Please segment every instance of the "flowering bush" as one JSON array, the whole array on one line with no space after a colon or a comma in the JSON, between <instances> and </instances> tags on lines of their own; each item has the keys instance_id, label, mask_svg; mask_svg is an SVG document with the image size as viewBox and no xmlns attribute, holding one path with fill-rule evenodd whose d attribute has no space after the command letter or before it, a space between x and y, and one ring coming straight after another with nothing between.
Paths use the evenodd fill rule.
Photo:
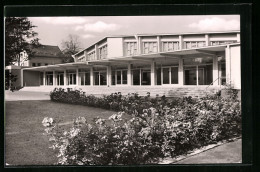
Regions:
<instances>
[{"instance_id":1,"label":"flowering bush","mask_svg":"<svg viewBox=\"0 0 260 172\"><path fill-rule=\"evenodd\" d=\"M80 90L73 90L69 87L66 92L65 89L60 88L56 88L50 92L50 97L52 101L60 102L65 103L76 104L89 106L101 108L108 109L116 111L123 111L129 114L138 114L142 113L143 109L147 109L153 107L157 109L161 109L165 106L172 107L179 105L183 105L193 103L189 101L195 101L191 97L177 98L166 98L165 96L153 98L150 97L149 91L146 96L140 96L136 93L133 93L123 96L120 92L116 93L112 93L111 95L104 95L101 97L96 97L93 95L86 95L86 93Z\"/></svg>"},{"instance_id":2,"label":"flowering bush","mask_svg":"<svg viewBox=\"0 0 260 172\"><path fill-rule=\"evenodd\" d=\"M75 120L72 128L64 132L52 118L45 118L42 123L46 128L46 132L49 136L52 143L52 148L59 150L58 158L59 158L58 164L69 165L97 165L120 164L149 164L158 162L159 158L172 157L186 153L187 151L218 141L241 135L241 103L237 100L227 99L211 96L199 99L192 99L191 97L180 99L167 99L166 97L156 98L151 98L149 94L145 97L141 97L136 94L130 94L126 96L117 93L97 99L93 96L84 97L82 93L76 92L80 98L84 99L87 105L91 104L96 106L99 103L110 108L124 111L111 116L106 120L98 117L94 119L93 124L89 124L84 117L80 117ZM132 119L125 121L124 115L132 115Z\"/></svg>"}]
</instances>

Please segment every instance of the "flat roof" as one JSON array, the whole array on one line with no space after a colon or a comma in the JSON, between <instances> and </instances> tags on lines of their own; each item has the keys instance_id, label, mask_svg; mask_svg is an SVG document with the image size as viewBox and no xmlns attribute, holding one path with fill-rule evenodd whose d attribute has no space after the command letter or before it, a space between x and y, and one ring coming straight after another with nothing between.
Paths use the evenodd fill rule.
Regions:
<instances>
[{"instance_id":1,"label":"flat roof","mask_svg":"<svg viewBox=\"0 0 260 172\"><path fill-rule=\"evenodd\" d=\"M223 33L240 33L240 30L232 30L228 31L216 31L200 32L192 32L180 33L182 32L178 33L158 33L148 34L150 33L145 34L141 34L125 35L115 35L103 37L103 38L92 44L86 48L82 50L75 54L74 55L74 56L81 53L87 49L104 40L108 38L122 38L127 37L144 36L161 36L174 35L172 36L179 35L184 35L205 34Z\"/></svg>"}]
</instances>

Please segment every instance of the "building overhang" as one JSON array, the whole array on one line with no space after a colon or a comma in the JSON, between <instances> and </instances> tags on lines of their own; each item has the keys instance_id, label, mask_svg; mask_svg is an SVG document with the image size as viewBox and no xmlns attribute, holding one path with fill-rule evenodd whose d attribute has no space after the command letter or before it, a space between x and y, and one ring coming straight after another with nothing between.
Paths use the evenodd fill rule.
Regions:
<instances>
[{"instance_id":1,"label":"building overhang","mask_svg":"<svg viewBox=\"0 0 260 172\"><path fill-rule=\"evenodd\" d=\"M77 62L60 64L52 65L42 66L27 68L21 69L23 70L38 71L43 71L62 70L69 69L95 67L110 66L110 65L119 63L128 64L134 62L147 62L163 60L168 59L173 59L175 60L181 58L202 57L217 56L222 53L226 51L224 50L229 46L238 46L241 44L239 43L235 43L233 44L222 45L212 46L202 47L198 48L186 49L172 51L155 53L147 54L143 54L131 56L127 56L112 58L103 59L84 62Z\"/></svg>"}]
</instances>

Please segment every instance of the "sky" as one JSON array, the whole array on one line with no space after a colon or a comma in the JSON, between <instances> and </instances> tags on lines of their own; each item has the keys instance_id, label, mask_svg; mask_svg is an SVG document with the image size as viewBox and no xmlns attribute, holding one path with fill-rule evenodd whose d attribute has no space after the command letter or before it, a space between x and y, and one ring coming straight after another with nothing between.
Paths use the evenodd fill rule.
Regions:
<instances>
[{"instance_id":1,"label":"sky","mask_svg":"<svg viewBox=\"0 0 260 172\"><path fill-rule=\"evenodd\" d=\"M83 49L89 46L107 36L122 35L147 34L152 33L177 33L219 31L240 30L240 15L202 15L196 16L191 16L100 16L92 17L94 16L84 17L29 17L29 20L37 27L33 29L38 33L38 38L40 39L40 43L46 45L58 45L62 50L61 42L67 38L69 34L76 35L78 36L81 43L81 48Z\"/></svg>"}]
</instances>

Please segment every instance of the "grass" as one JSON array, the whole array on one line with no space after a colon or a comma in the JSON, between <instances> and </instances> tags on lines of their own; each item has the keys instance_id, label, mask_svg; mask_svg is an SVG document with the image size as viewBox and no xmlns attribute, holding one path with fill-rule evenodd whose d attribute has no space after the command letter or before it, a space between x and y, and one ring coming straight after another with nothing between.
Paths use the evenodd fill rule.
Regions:
<instances>
[{"instance_id":1,"label":"grass","mask_svg":"<svg viewBox=\"0 0 260 172\"><path fill-rule=\"evenodd\" d=\"M52 102L47 100L31 101L27 101L7 101L5 109L5 157L6 163L13 165L52 165L57 162L57 159L54 151L49 148L50 144L47 136L43 135L45 129L42 125L42 121L44 117L52 117L60 120L64 123L70 123L76 118L80 116L84 116L89 123L93 118L98 116L102 118L106 119L110 116L116 112L112 111L96 108L78 105L74 105Z\"/></svg>"}]
</instances>

